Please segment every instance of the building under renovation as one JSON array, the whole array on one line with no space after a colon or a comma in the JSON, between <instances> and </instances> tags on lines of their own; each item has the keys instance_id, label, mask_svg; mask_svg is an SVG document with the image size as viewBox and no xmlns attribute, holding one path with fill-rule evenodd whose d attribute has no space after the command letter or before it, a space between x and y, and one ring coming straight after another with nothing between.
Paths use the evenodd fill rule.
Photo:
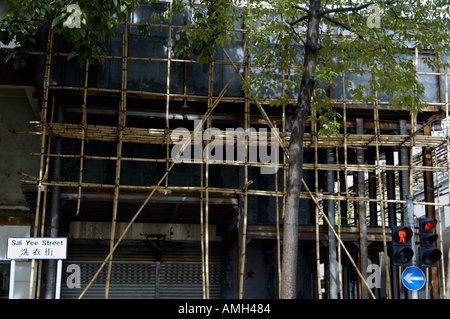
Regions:
<instances>
[{"instance_id":1,"label":"building under renovation","mask_svg":"<svg viewBox=\"0 0 450 319\"><path fill-rule=\"evenodd\" d=\"M127 24L120 25L121 35L110 40L104 66L79 65L75 59L67 60L70 50L62 39L43 21L36 52L31 52L27 67L14 71L9 63L1 66L1 147L0 247L5 248L6 237L68 237L67 259L63 261L60 298L274 298L279 296L284 213L289 156L288 151L292 114L297 92L290 92L290 107L269 107L270 97L254 101L245 96L240 83L250 65L243 41L219 49L214 62L201 65L194 60L174 56L171 50L177 30L190 13L174 13L170 22L160 19L145 38L137 30L138 22L152 13L166 11L167 3L141 4ZM388 257L391 243L391 226L404 225L408 196L412 195L414 211L423 210L425 215L437 219L443 256L437 267L427 269L427 282L420 294L429 298L448 298L447 281L448 245L444 237L448 210L448 190L441 187L448 179L450 154L448 124L441 126L441 120L448 118L448 71L432 72L416 53L415 58L419 76L425 85L427 108L417 115L411 115L407 107L394 112L389 106L389 97L381 96L369 105L353 100L345 81L368 81L350 71L341 73L336 84L325 88L340 114L341 134L327 139L317 135L317 124L309 122L305 133L304 182L299 209L297 298L333 298L352 299L409 298L409 293L401 284L401 268L392 266ZM16 298L54 298L57 282L57 262L31 259L16 266L25 268L22 281L16 285ZM209 140L183 144L180 128L195 136L210 128L216 128L215 156L220 148L232 154L228 161L213 160L200 156ZM269 164L247 157L263 141L271 141L276 158ZM0 290L7 297L9 265L2 250ZM192 159L177 163L173 156L173 149L181 145L192 151ZM247 151L241 159L236 131L254 129L254 134L243 140ZM381 270L381 278L376 285L365 282L373 264ZM78 282L71 275L76 272L80 275ZM273 169L271 173L262 174L263 169Z\"/></svg>"}]
</instances>

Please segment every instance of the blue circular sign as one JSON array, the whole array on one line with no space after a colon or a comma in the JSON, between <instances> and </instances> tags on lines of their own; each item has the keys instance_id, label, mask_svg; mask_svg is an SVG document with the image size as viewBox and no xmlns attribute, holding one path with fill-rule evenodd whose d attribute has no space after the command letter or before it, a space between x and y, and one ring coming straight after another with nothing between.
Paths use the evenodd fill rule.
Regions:
<instances>
[{"instance_id":1,"label":"blue circular sign","mask_svg":"<svg viewBox=\"0 0 450 319\"><path fill-rule=\"evenodd\" d=\"M424 286L425 282L425 276L422 270L419 268L413 266L405 269L402 273L402 282L405 287L410 290L416 291L421 289Z\"/></svg>"}]
</instances>

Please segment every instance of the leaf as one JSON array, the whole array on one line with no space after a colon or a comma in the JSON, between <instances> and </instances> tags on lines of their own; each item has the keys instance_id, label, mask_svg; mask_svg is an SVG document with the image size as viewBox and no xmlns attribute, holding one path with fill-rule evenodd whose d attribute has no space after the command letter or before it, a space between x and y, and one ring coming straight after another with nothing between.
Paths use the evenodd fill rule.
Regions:
<instances>
[{"instance_id":1,"label":"leaf","mask_svg":"<svg viewBox=\"0 0 450 319\"><path fill-rule=\"evenodd\" d=\"M60 22L63 17L64 16L59 16L55 18L52 23L51 27L53 28Z\"/></svg>"},{"instance_id":2,"label":"leaf","mask_svg":"<svg viewBox=\"0 0 450 319\"><path fill-rule=\"evenodd\" d=\"M75 57L77 53L75 52L77 51L72 51L68 56L67 60L70 60Z\"/></svg>"}]
</instances>

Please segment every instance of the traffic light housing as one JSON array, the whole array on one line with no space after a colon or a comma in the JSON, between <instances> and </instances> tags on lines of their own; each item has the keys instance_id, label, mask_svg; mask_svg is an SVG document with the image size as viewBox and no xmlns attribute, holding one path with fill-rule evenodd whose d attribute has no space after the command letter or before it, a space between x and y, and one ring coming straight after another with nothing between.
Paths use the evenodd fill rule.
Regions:
<instances>
[{"instance_id":1,"label":"traffic light housing","mask_svg":"<svg viewBox=\"0 0 450 319\"><path fill-rule=\"evenodd\" d=\"M419 232L420 236L419 259L419 265L423 267L437 267L437 262L440 260L442 253L439 249L435 248L434 245L438 238L438 235L434 233L433 229L437 226L437 220L430 218L419 218Z\"/></svg>"},{"instance_id":2,"label":"traffic light housing","mask_svg":"<svg viewBox=\"0 0 450 319\"><path fill-rule=\"evenodd\" d=\"M412 229L406 226L392 226L392 252L391 256L392 262L394 266L412 266L413 262L414 252L412 248L413 240L414 235Z\"/></svg>"}]
</instances>

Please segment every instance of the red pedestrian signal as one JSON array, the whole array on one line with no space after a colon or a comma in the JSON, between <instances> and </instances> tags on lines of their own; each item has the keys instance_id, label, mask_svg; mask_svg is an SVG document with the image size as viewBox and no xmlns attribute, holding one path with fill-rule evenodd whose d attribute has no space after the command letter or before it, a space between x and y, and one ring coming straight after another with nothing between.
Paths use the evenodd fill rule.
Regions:
<instances>
[{"instance_id":1,"label":"red pedestrian signal","mask_svg":"<svg viewBox=\"0 0 450 319\"><path fill-rule=\"evenodd\" d=\"M394 266L412 266L412 260L414 256L414 252L412 248L413 238L413 232L411 228L404 226L393 226L392 229L392 247L391 260Z\"/></svg>"},{"instance_id":2,"label":"red pedestrian signal","mask_svg":"<svg viewBox=\"0 0 450 319\"><path fill-rule=\"evenodd\" d=\"M439 260L440 260L442 253L439 249L435 248L434 245L438 238L438 235L434 233L434 229L437 224L437 220L430 218L419 218L420 247L419 248L419 265L425 267L436 267Z\"/></svg>"},{"instance_id":3,"label":"red pedestrian signal","mask_svg":"<svg viewBox=\"0 0 450 319\"><path fill-rule=\"evenodd\" d=\"M434 228L437 224L437 220L431 219L433 220L427 221L429 219L426 219L426 220L422 222L424 223L423 228L425 230L430 230Z\"/></svg>"},{"instance_id":4,"label":"red pedestrian signal","mask_svg":"<svg viewBox=\"0 0 450 319\"><path fill-rule=\"evenodd\" d=\"M398 234L400 241L399 239L399 243L407 243L405 242L406 232L404 230L400 230Z\"/></svg>"}]
</instances>

